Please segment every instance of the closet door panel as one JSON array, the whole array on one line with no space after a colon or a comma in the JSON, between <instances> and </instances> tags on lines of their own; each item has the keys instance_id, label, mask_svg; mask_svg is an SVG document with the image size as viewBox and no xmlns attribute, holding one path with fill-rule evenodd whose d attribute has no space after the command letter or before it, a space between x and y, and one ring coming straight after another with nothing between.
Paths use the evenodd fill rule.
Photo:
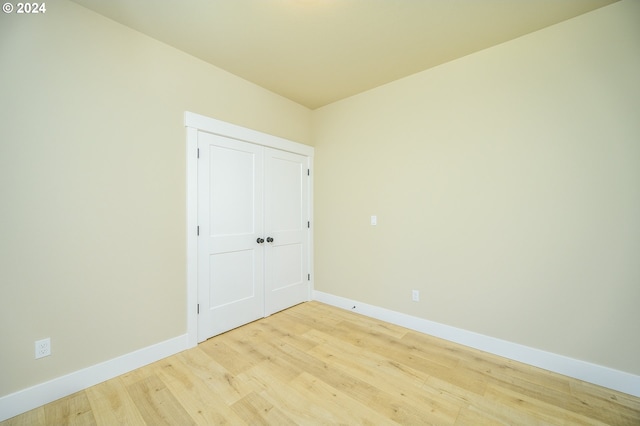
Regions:
<instances>
[{"instance_id":1,"label":"closet door panel","mask_svg":"<svg viewBox=\"0 0 640 426\"><path fill-rule=\"evenodd\" d=\"M308 211L309 207L308 168L308 157L268 148L265 151L265 234L274 241L267 240L265 248L265 314L268 315L309 299L308 262Z\"/></svg>"},{"instance_id":2,"label":"closet door panel","mask_svg":"<svg viewBox=\"0 0 640 426\"><path fill-rule=\"evenodd\" d=\"M263 236L264 224L263 147L203 132L198 135L198 147L200 151L198 166L198 222L199 226L198 249L198 340L201 341L264 316L264 245L256 241Z\"/></svg>"}]
</instances>

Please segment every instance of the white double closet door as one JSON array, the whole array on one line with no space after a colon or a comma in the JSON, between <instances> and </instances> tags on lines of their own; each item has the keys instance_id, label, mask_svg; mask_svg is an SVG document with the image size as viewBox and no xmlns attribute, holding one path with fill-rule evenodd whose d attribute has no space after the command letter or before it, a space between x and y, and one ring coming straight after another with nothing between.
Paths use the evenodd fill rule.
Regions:
<instances>
[{"instance_id":1,"label":"white double closet door","mask_svg":"<svg viewBox=\"0 0 640 426\"><path fill-rule=\"evenodd\" d=\"M310 296L309 267L309 157L203 132L198 132L198 230L198 342L307 300Z\"/></svg>"}]
</instances>

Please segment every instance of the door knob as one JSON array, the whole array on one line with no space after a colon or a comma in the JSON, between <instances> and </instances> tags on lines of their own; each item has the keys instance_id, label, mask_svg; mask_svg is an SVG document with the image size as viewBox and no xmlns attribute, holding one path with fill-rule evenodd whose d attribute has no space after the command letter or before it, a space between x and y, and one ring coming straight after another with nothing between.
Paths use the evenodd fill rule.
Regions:
<instances>
[{"instance_id":1,"label":"door knob","mask_svg":"<svg viewBox=\"0 0 640 426\"><path fill-rule=\"evenodd\" d=\"M266 241L271 243L272 242L275 240L271 237L267 237Z\"/></svg>"},{"instance_id":2,"label":"door knob","mask_svg":"<svg viewBox=\"0 0 640 426\"><path fill-rule=\"evenodd\" d=\"M260 238L256 238L258 239L256 240L258 244L260 244L264 243L264 239Z\"/></svg>"}]
</instances>

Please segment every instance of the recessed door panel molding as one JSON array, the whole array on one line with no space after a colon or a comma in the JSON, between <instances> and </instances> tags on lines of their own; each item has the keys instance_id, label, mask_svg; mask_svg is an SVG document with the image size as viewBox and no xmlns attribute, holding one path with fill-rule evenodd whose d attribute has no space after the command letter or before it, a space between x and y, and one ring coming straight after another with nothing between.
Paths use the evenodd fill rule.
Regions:
<instances>
[{"instance_id":1,"label":"recessed door panel molding","mask_svg":"<svg viewBox=\"0 0 640 426\"><path fill-rule=\"evenodd\" d=\"M255 183L256 179L255 173L261 171L256 169L256 153L249 151L212 146L209 152L210 183L211 192L209 213L210 217L209 222L212 235L227 235L252 234L256 232L254 211L256 211Z\"/></svg>"},{"instance_id":2,"label":"recessed door panel molding","mask_svg":"<svg viewBox=\"0 0 640 426\"><path fill-rule=\"evenodd\" d=\"M273 272L274 276L272 288L272 292L276 292L294 286L305 284L307 278L304 273L304 267L305 249L302 243L281 245L273 248Z\"/></svg>"},{"instance_id":3,"label":"recessed door panel molding","mask_svg":"<svg viewBox=\"0 0 640 426\"><path fill-rule=\"evenodd\" d=\"M188 335L190 347L215 335L310 299L313 285L312 256L312 178L313 148L308 146L192 113L185 113L185 122L187 129L187 273Z\"/></svg>"},{"instance_id":4,"label":"recessed door panel molding","mask_svg":"<svg viewBox=\"0 0 640 426\"><path fill-rule=\"evenodd\" d=\"M288 159L281 158L285 153L279 153L272 150L268 152L273 155L270 159L272 163L270 169L271 175L268 183L269 185L270 197L268 201L273 208L270 225L272 229L277 231L294 230L300 230L306 221L306 212L303 207L304 187L306 183L306 159L297 156L292 159Z\"/></svg>"},{"instance_id":5,"label":"recessed door panel molding","mask_svg":"<svg viewBox=\"0 0 640 426\"><path fill-rule=\"evenodd\" d=\"M256 294L256 271L254 267L256 263L255 256L255 250L242 250L213 255L209 257L209 308L214 309L253 298Z\"/></svg>"}]
</instances>

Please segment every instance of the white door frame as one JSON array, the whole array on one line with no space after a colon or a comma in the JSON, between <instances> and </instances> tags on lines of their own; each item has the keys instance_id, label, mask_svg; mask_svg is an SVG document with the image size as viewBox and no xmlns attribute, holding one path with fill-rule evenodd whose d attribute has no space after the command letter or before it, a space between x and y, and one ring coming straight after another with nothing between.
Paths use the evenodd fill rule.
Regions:
<instances>
[{"instance_id":1,"label":"white door frame","mask_svg":"<svg viewBox=\"0 0 640 426\"><path fill-rule=\"evenodd\" d=\"M197 241L198 211L198 189L197 148L198 132L202 131L226 137L299 154L309 157L309 167L313 172L313 159L314 151L313 147L211 118L190 112L185 112L185 123L187 138L186 149L187 185L186 192L187 216L186 221L187 249L187 325L188 347L193 347L197 345L197 313L198 293L197 270L198 263L197 259L198 247ZM309 290L309 301L313 290L313 231L312 227L309 231L309 268L311 275ZM310 220L313 224L313 173L311 173L309 181L309 212Z\"/></svg>"}]
</instances>

